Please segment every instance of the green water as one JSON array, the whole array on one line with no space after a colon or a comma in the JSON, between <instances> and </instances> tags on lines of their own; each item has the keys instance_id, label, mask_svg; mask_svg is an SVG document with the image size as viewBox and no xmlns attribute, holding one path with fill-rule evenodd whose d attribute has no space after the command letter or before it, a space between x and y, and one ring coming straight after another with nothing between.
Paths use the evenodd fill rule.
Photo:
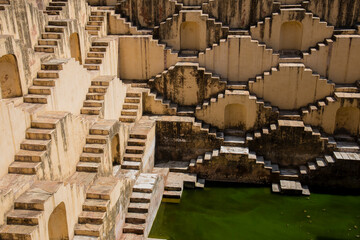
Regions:
<instances>
[{"instance_id":1,"label":"green water","mask_svg":"<svg viewBox=\"0 0 360 240\"><path fill-rule=\"evenodd\" d=\"M348 196L321 194L313 194L309 197L299 197L271 194L269 188L208 187L203 190L185 190L180 204L162 203L153 226L149 237L173 240L211 240L215 239L228 240L234 239L251 240L280 240L315 239L319 240L360 239L360 196Z\"/></svg>"}]
</instances>

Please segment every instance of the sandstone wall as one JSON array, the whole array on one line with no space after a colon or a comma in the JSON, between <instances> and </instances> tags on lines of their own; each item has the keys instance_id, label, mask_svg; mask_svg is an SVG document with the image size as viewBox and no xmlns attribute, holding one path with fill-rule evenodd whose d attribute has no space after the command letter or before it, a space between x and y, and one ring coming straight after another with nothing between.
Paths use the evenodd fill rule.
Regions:
<instances>
[{"instance_id":1,"label":"sandstone wall","mask_svg":"<svg viewBox=\"0 0 360 240\"><path fill-rule=\"evenodd\" d=\"M218 74L223 78L229 81L247 81L251 78L253 78L257 75L270 70L272 66L276 66L278 62L278 55L274 55L272 49L266 49L265 45L260 45L258 41L252 40L250 36L229 36L226 41L220 41L220 44L202 53L199 54L199 60L200 66L204 67L208 70Z\"/></svg>"},{"instance_id":2,"label":"sandstone wall","mask_svg":"<svg viewBox=\"0 0 360 240\"><path fill-rule=\"evenodd\" d=\"M170 67L169 69L149 83L151 87L167 99L182 106L195 106L207 99L215 96L220 92L224 91L226 86L226 82L222 81L218 78L214 78L211 73L205 71L205 69L200 69L198 64L192 63L177 63L174 67Z\"/></svg>"},{"instance_id":3,"label":"sandstone wall","mask_svg":"<svg viewBox=\"0 0 360 240\"><path fill-rule=\"evenodd\" d=\"M336 27L347 27L352 26L360 21L360 2L351 0L318 0L316 1L309 1L309 6L308 4L307 10L313 12L313 13Z\"/></svg>"},{"instance_id":4,"label":"sandstone wall","mask_svg":"<svg viewBox=\"0 0 360 240\"><path fill-rule=\"evenodd\" d=\"M319 75L314 75L313 72L302 64L288 63L290 64L280 63L278 69L273 67L271 72L267 72L262 76L257 77L254 81L249 81L249 86L250 92L254 93L257 97L262 98L266 101L270 102L272 105L284 110L298 109L316 101L324 98L333 94L334 90L334 84L329 84L327 79L321 79Z\"/></svg>"}]
</instances>

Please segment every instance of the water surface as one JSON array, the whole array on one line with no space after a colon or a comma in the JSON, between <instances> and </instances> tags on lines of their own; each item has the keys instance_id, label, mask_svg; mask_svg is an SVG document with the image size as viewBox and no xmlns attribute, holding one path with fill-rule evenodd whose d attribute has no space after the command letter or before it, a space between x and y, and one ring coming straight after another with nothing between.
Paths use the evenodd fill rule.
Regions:
<instances>
[{"instance_id":1,"label":"water surface","mask_svg":"<svg viewBox=\"0 0 360 240\"><path fill-rule=\"evenodd\" d=\"M227 187L214 187L207 187L203 190L185 190L180 204L168 203L162 203L158 213L149 237L173 240L228 240L232 239L253 240L297 240L312 239L323 240L360 239L360 196L319 194L312 193L310 197L299 197L271 194L269 188Z\"/></svg>"}]
</instances>

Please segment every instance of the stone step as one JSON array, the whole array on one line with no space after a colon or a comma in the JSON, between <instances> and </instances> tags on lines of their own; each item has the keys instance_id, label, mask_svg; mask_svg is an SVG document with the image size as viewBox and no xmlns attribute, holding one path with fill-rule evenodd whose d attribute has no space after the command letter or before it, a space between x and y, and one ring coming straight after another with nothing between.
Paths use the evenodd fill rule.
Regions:
<instances>
[{"instance_id":1,"label":"stone step","mask_svg":"<svg viewBox=\"0 0 360 240\"><path fill-rule=\"evenodd\" d=\"M80 161L83 162L90 162L101 163L104 156L102 153L85 153L83 152L80 156Z\"/></svg>"},{"instance_id":2,"label":"stone step","mask_svg":"<svg viewBox=\"0 0 360 240\"><path fill-rule=\"evenodd\" d=\"M100 212L107 212L108 206L109 208L110 200L96 199L86 199L82 207L83 211Z\"/></svg>"},{"instance_id":3,"label":"stone step","mask_svg":"<svg viewBox=\"0 0 360 240\"><path fill-rule=\"evenodd\" d=\"M133 116L121 116L119 119L119 121L126 123L132 123L136 121L136 115L135 117Z\"/></svg>"},{"instance_id":4,"label":"stone step","mask_svg":"<svg viewBox=\"0 0 360 240\"><path fill-rule=\"evenodd\" d=\"M25 96L24 97L24 102L26 103L43 104L47 104L47 101L48 95L38 95L30 94Z\"/></svg>"},{"instance_id":5,"label":"stone step","mask_svg":"<svg viewBox=\"0 0 360 240\"><path fill-rule=\"evenodd\" d=\"M128 212L131 213L148 213L148 212L150 205L149 203L130 203L128 207Z\"/></svg>"},{"instance_id":6,"label":"stone step","mask_svg":"<svg viewBox=\"0 0 360 240\"><path fill-rule=\"evenodd\" d=\"M335 163L335 161L333 157L329 155L325 155L324 158L327 163L327 164L331 164Z\"/></svg>"},{"instance_id":7,"label":"stone step","mask_svg":"<svg viewBox=\"0 0 360 240\"><path fill-rule=\"evenodd\" d=\"M32 86L30 87L29 88L29 94L47 95L51 95L51 90L53 89L52 87L40 86Z\"/></svg>"},{"instance_id":8,"label":"stone step","mask_svg":"<svg viewBox=\"0 0 360 240\"><path fill-rule=\"evenodd\" d=\"M355 142L343 142L337 141L335 150L341 152L359 152L360 150L360 149L359 145Z\"/></svg>"},{"instance_id":9,"label":"stone step","mask_svg":"<svg viewBox=\"0 0 360 240\"><path fill-rule=\"evenodd\" d=\"M316 163L312 162L308 162L308 164L307 164L310 171L314 171L318 168L317 167Z\"/></svg>"},{"instance_id":10,"label":"stone step","mask_svg":"<svg viewBox=\"0 0 360 240\"><path fill-rule=\"evenodd\" d=\"M104 58L105 54L102 52L88 52L87 55L88 58Z\"/></svg>"},{"instance_id":11,"label":"stone step","mask_svg":"<svg viewBox=\"0 0 360 240\"><path fill-rule=\"evenodd\" d=\"M99 177L91 186L87 191L86 196L87 199L97 199L110 200L110 197L114 189L117 184L117 182L114 178L110 177Z\"/></svg>"},{"instance_id":12,"label":"stone step","mask_svg":"<svg viewBox=\"0 0 360 240\"><path fill-rule=\"evenodd\" d=\"M47 155L46 151L32 151L24 150L20 149L16 154L15 157L15 161L22 162L42 162L42 161L45 157Z\"/></svg>"},{"instance_id":13,"label":"stone step","mask_svg":"<svg viewBox=\"0 0 360 240\"><path fill-rule=\"evenodd\" d=\"M140 103L140 101L141 99L137 97L126 97L125 99L125 103Z\"/></svg>"},{"instance_id":14,"label":"stone step","mask_svg":"<svg viewBox=\"0 0 360 240\"><path fill-rule=\"evenodd\" d=\"M83 104L83 107L95 107L102 108L104 104L104 101L102 100L85 100Z\"/></svg>"},{"instance_id":15,"label":"stone step","mask_svg":"<svg viewBox=\"0 0 360 240\"><path fill-rule=\"evenodd\" d=\"M55 39L55 40L63 38L62 37L62 33L42 33L41 36L42 39Z\"/></svg>"},{"instance_id":16,"label":"stone step","mask_svg":"<svg viewBox=\"0 0 360 240\"><path fill-rule=\"evenodd\" d=\"M101 93L105 94L107 92L107 88L109 87L97 86L91 86L89 89L89 93Z\"/></svg>"},{"instance_id":17,"label":"stone step","mask_svg":"<svg viewBox=\"0 0 360 240\"><path fill-rule=\"evenodd\" d=\"M89 20L87 24L93 26L101 26L103 23L103 21L97 21L91 20L90 22Z\"/></svg>"},{"instance_id":18,"label":"stone step","mask_svg":"<svg viewBox=\"0 0 360 240\"><path fill-rule=\"evenodd\" d=\"M83 65L87 70L96 71L100 70L101 64L85 64Z\"/></svg>"},{"instance_id":19,"label":"stone step","mask_svg":"<svg viewBox=\"0 0 360 240\"><path fill-rule=\"evenodd\" d=\"M143 133L139 131L138 132L132 131L134 132L130 132L129 137L132 139L147 139L147 133Z\"/></svg>"},{"instance_id":20,"label":"stone step","mask_svg":"<svg viewBox=\"0 0 360 240\"><path fill-rule=\"evenodd\" d=\"M83 152L88 153L104 153L104 151L106 147L106 145L100 144L85 144L85 146L83 148Z\"/></svg>"},{"instance_id":21,"label":"stone step","mask_svg":"<svg viewBox=\"0 0 360 240\"><path fill-rule=\"evenodd\" d=\"M301 165L299 168L300 173L301 175L305 175L308 174L308 169L305 165Z\"/></svg>"},{"instance_id":22,"label":"stone step","mask_svg":"<svg viewBox=\"0 0 360 240\"><path fill-rule=\"evenodd\" d=\"M122 116L134 116L136 117L138 112L137 108L136 110L126 109L127 110L122 110L121 113Z\"/></svg>"},{"instance_id":23,"label":"stone step","mask_svg":"<svg viewBox=\"0 0 360 240\"><path fill-rule=\"evenodd\" d=\"M90 47L90 52L98 52L103 53L107 51L107 47L95 46L97 47Z\"/></svg>"},{"instance_id":24,"label":"stone step","mask_svg":"<svg viewBox=\"0 0 360 240\"><path fill-rule=\"evenodd\" d=\"M63 70L63 64L58 62L45 62L47 63L42 63L41 66L41 70L48 71L46 70L51 71Z\"/></svg>"},{"instance_id":25,"label":"stone step","mask_svg":"<svg viewBox=\"0 0 360 240\"><path fill-rule=\"evenodd\" d=\"M39 226L14 225L3 225L0 229L0 239L34 239L36 233Z\"/></svg>"},{"instance_id":26,"label":"stone step","mask_svg":"<svg viewBox=\"0 0 360 240\"><path fill-rule=\"evenodd\" d=\"M89 144L107 144L108 140L108 136L100 135L88 135L86 138L86 143Z\"/></svg>"},{"instance_id":27,"label":"stone step","mask_svg":"<svg viewBox=\"0 0 360 240\"><path fill-rule=\"evenodd\" d=\"M100 115L102 111L103 108L101 107L85 107L81 108L81 114L88 115Z\"/></svg>"},{"instance_id":28,"label":"stone step","mask_svg":"<svg viewBox=\"0 0 360 240\"><path fill-rule=\"evenodd\" d=\"M91 43L93 47L94 46L101 46L105 47L109 46L109 42L106 41L96 40Z\"/></svg>"},{"instance_id":29,"label":"stone step","mask_svg":"<svg viewBox=\"0 0 360 240\"><path fill-rule=\"evenodd\" d=\"M85 60L85 64L102 64L102 58L86 58Z\"/></svg>"},{"instance_id":30,"label":"stone step","mask_svg":"<svg viewBox=\"0 0 360 240\"><path fill-rule=\"evenodd\" d=\"M20 145L20 149L32 151L45 151L49 149L51 142L50 140L41 140L25 139Z\"/></svg>"},{"instance_id":31,"label":"stone step","mask_svg":"<svg viewBox=\"0 0 360 240\"><path fill-rule=\"evenodd\" d=\"M16 174L35 175L38 170L41 166L41 162L22 162L14 161L16 162L11 163L8 169L8 172L11 173Z\"/></svg>"},{"instance_id":32,"label":"stone step","mask_svg":"<svg viewBox=\"0 0 360 240\"><path fill-rule=\"evenodd\" d=\"M89 19L89 21L104 21L105 17L103 16L90 16Z\"/></svg>"},{"instance_id":33,"label":"stone step","mask_svg":"<svg viewBox=\"0 0 360 240\"><path fill-rule=\"evenodd\" d=\"M26 139L39 140L51 140L52 136L55 132L55 129L42 129L34 128L30 128L26 130Z\"/></svg>"},{"instance_id":34,"label":"stone step","mask_svg":"<svg viewBox=\"0 0 360 240\"><path fill-rule=\"evenodd\" d=\"M103 229L103 225L89 224L76 224L75 227L74 231L75 235L86 236L91 236L98 237L102 236Z\"/></svg>"},{"instance_id":35,"label":"stone step","mask_svg":"<svg viewBox=\"0 0 360 240\"><path fill-rule=\"evenodd\" d=\"M33 85L36 86L43 86L54 87L55 85L55 79L41 79L35 78L33 81Z\"/></svg>"},{"instance_id":36,"label":"stone step","mask_svg":"<svg viewBox=\"0 0 360 240\"><path fill-rule=\"evenodd\" d=\"M52 45L37 45L39 46L35 46L34 49L35 52L53 53L55 53L55 47Z\"/></svg>"},{"instance_id":37,"label":"stone step","mask_svg":"<svg viewBox=\"0 0 360 240\"><path fill-rule=\"evenodd\" d=\"M145 149L145 147L141 146L127 146L126 149L126 153L131 154L143 154Z\"/></svg>"},{"instance_id":38,"label":"stone step","mask_svg":"<svg viewBox=\"0 0 360 240\"><path fill-rule=\"evenodd\" d=\"M345 161L359 161L360 159L360 155L359 153L343 152L335 152L334 150L334 156L336 160Z\"/></svg>"},{"instance_id":39,"label":"stone step","mask_svg":"<svg viewBox=\"0 0 360 240\"><path fill-rule=\"evenodd\" d=\"M138 224L144 224L146 222L147 214L139 213L127 213L125 219L125 223Z\"/></svg>"},{"instance_id":40,"label":"stone step","mask_svg":"<svg viewBox=\"0 0 360 240\"><path fill-rule=\"evenodd\" d=\"M13 210L7 214L7 224L16 225L28 225L32 226L40 224L39 223L39 218L42 214L44 212L40 211L32 210L14 209L16 210Z\"/></svg>"},{"instance_id":41,"label":"stone step","mask_svg":"<svg viewBox=\"0 0 360 240\"><path fill-rule=\"evenodd\" d=\"M86 98L86 100L105 100L105 96L104 94L94 93L87 93Z\"/></svg>"},{"instance_id":42,"label":"stone step","mask_svg":"<svg viewBox=\"0 0 360 240\"><path fill-rule=\"evenodd\" d=\"M54 79L55 77L55 79L59 78L59 71L49 70L41 70L37 72L37 77L40 78L44 79L44 78L46 79L51 78L49 79Z\"/></svg>"},{"instance_id":43,"label":"stone step","mask_svg":"<svg viewBox=\"0 0 360 240\"><path fill-rule=\"evenodd\" d=\"M163 200L164 198L167 199L180 199L183 191L169 191L165 190L163 194Z\"/></svg>"},{"instance_id":44,"label":"stone step","mask_svg":"<svg viewBox=\"0 0 360 240\"><path fill-rule=\"evenodd\" d=\"M57 118L38 118L33 120L32 119L31 126L32 128L45 129L54 129L56 128L56 124L58 124L60 120Z\"/></svg>"},{"instance_id":45,"label":"stone step","mask_svg":"<svg viewBox=\"0 0 360 240\"><path fill-rule=\"evenodd\" d=\"M52 33L64 33L65 31L65 27L61 26L46 26L45 28L45 32Z\"/></svg>"},{"instance_id":46,"label":"stone step","mask_svg":"<svg viewBox=\"0 0 360 240\"><path fill-rule=\"evenodd\" d=\"M127 103L129 104L124 104L123 107L123 109L138 109L139 108L139 104L135 104Z\"/></svg>"},{"instance_id":47,"label":"stone step","mask_svg":"<svg viewBox=\"0 0 360 240\"><path fill-rule=\"evenodd\" d=\"M141 97L141 93L139 92L127 92L126 95L126 97L131 98L140 98Z\"/></svg>"},{"instance_id":48,"label":"stone step","mask_svg":"<svg viewBox=\"0 0 360 240\"><path fill-rule=\"evenodd\" d=\"M286 193L293 194L297 194L301 195L303 191L303 188L300 182L298 181L280 180L280 186L281 192Z\"/></svg>"},{"instance_id":49,"label":"stone step","mask_svg":"<svg viewBox=\"0 0 360 240\"><path fill-rule=\"evenodd\" d=\"M146 142L146 139L134 139L130 138L129 140L128 138L128 146L145 146Z\"/></svg>"},{"instance_id":50,"label":"stone step","mask_svg":"<svg viewBox=\"0 0 360 240\"><path fill-rule=\"evenodd\" d=\"M141 162L142 160L143 154L137 154L125 153L123 157L124 161L130 161Z\"/></svg>"},{"instance_id":51,"label":"stone step","mask_svg":"<svg viewBox=\"0 0 360 240\"><path fill-rule=\"evenodd\" d=\"M143 192L134 192L131 194L130 201L130 202L135 203L150 203L151 199L151 193Z\"/></svg>"},{"instance_id":52,"label":"stone step","mask_svg":"<svg viewBox=\"0 0 360 240\"><path fill-rule=\"evenodd\" d=\"M123 233L131 233L140 235L144 234L144 230L145 228L144 224L137 224L125 223L123 227Z\"/></svg>"},{"instance_id":53,"label":"stone step","mask_svg":"<svg viewBox=\"0 0 360 240\"><path fill-rule=\"evenodd\" d=\"M299 177L299 171L296 169L282 169L284 168L280 169L280 178L285 180L289 180L296 179Z\"/></svg>"},{"instance_id":54,"label":"stone step","mask_svg":"<svg viewBox=\"0 0 360 240\"><path fill-rule=\"evenodd\" d=\"M76 167L76 171L81 172L88 172L92 173L93 172L97 172L99 167L100 167L100 163L96 162L79 162Z\"/></svg>"},{"instance_id":55,"label":"stone step","mask_svg":"<svg viewBox=\"0 0 360 240\"><path fill-rule=\"evenodd\" d=\"M121 166L122 169L129 169L136 170L140 170L141 164L141 162L140 162L124 161L122 165Z\"/></svg>"},{"instance_id":56,"label":"stone step","mask_svg":"<svg viewBox=\"0 0 360 240\"><path fill-rule=\"evenodd\" d=\"M105 215L106 217L106 212L100 212L86 211L82 211L79 216L78 219L79 223L82 224L102 224L104 221Z\"/></svg>"}]
</instances>

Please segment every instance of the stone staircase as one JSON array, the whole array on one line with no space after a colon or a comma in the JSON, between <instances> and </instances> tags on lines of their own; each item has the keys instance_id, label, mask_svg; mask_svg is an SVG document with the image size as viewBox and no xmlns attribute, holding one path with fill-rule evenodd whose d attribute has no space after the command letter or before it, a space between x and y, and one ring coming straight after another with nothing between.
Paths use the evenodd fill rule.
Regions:
<instances>
[{"instance_id":1,"label":"stone staircase","mask_svg":"<svg viewBox=\"0 0 360 240\"><path fill-rule=\"evenodd\" d=\"M69 21L65 20L51 20L53 21L49 21L47 26L45 26L45 32L41 34L41 39L38 40L38 44L34 47L34 51L37 52L49 53L54 54L59 54L59 50L61 41L63 41L65 36L65 31L67 31Z\"/></svg>"},{"instance_id":2,"label":"stone staircase","mask_svg":"<svg viewBox=\"0 0 360 240\"><path fill-rule=\"evenodd\" d=\"M91 80L91 87L90 87L82 108L81 110L81 114L90 115L96 115L100 117L101 118L103 118L104 114L104 107L105 95L109 86L110 82L114 79L114 76L99 76Z\"/></svg>"},{"instance_id":3,"label":"stone staircase","mask_svg":"<svg viewBox=\"0 0 360 240\"><path fill-rule=\"evenodd\" d=\"M146 146L147 137L147 133L142 131L138 129L136 124L132 130L131 130L123 158L123 161L121 167L122 169L141 170L144 153Z\"/></svg>"},{"instance_id":4,"label":"stone staircase","mask_svg":"<svg viewBox=\"0 0 360 240\"><path fill-rule=\"evenodd\" d=\"M26 130L26 135L25 139L20 146L20 150L16 153L15 157L15 161L9 166L8 172L11 174L37 175L38 178L42 178L44 174L42 170L40 170L43 166L45 159L50 158L50 152L51 142L55 135L57 126L61 119L63 119L69 113L60 113L58 114L51 114L40 117L32 120L31 124L31 128Z\"/></svg>"},{"instance_id":5,"label":"stone staircase","mask_svg":"<svg viewBox=\"0 0 360 240\"><path fill-rule=\"evenodd\" d=\"M109 142L110 140L110 136L115 126L116 120L100 120L95 123L89 130L89 134L86 139L86 143L83 148L83 152L80 156L80 160L76 167L76 171L81 172L99 173L104 171L104 167L106 170L106 163L105 159Z\"/></svg>"},{"instance_id":6,"label":"stone staircase","mask_svg":"<svg viewBox=\"0 0 360 240\"><path fill-rule=\"evenodd\" d=\"M90 34L88 35L100 37L107 35L107 13L113 13L114 11L114 7L109 6L107 7L92 7L88 22L84 29Z\"/></svg>"},{"instance_id":7,"label":"stone staircase","mask_svg":"<svg viewBox=\"0 0 360 240\"><path fill-rule=\"evenodd\" d=\"M38 181L28 190L15 200L14 205L14 209L10 211L7 215L6 219L7 224L2 226L0 229L0 239L39 239L38 233L39 229L39 225L41 222L44 214L45 206L46 201L58 190L62 183L57 182L45 181Z\"/></svg>"},{"instance_id":8,"label":"stone staircase","mask_svg":"<svg viewBox=\"0 0 360 240\"><path fill-rule=\"evenodd\" d=\"M109 42L104 38L99 38L97 39L90 44L92 45L90 48L88 53L87 54L87 59L86 57L85 62L84 66L87 70L92 71L99 71L106 53L109 49Z\"/></svg>"},{"instance_id":9,"label":"stone staircase","mask_svg":"<svg viewBox=\"0 0 360 240\"><path fill-rule=\"evenodd\" d=\"M141 108L142 100L142 92L131 88L129 88L126 94L125 100L124 101L123 108L121 112L120 121L126 123L133 123L141 117L141 113L142 107Z\"/></svg>"},{"instance_id":10,"label":"stone staircase","mask_svg":"<svg viewBox=\"0 0 360 240\"><path fill-rule=\"evenodd\" d=\"M63 70L63 66L64 62L62 60L58 60L54 59L42 64L41 69L37 74L37 78L33 79L33 86L29 87L29 94L24 96L24 102L26 103L47 104L49 96L51 95L54 88L56 84L56 79L58 79L61 70Z\"/></svg>"},{"instance_id":11,"label":"stone staircase","mask_svg":"<svg viewBox=\"0 0 360 240\"><path fill-rule=\"evenodd\" d=\"M61 13L68 5L68 0L52 0L49 2L49 6L47 6L45 11L44 12L45 14L53 16L57 16L61 15Z\"/></svg>"},{"instance_id":12,"label":"stone staircase","mask_svg":"<svg viewBox=\"0 0 360 240\"><path fill-rule=\"evenodd\" d=\"M82 206L82 211L78 218L78 223L76 224L74 229L75 235L74 239L82 239L86 237L89 239L93 237L97 239L105 239L102 233L106 232L106 229L112 220L113 211L111 201L114 201L112 194L116 192L117 180L112 177L99 177L89 188L86 193L86 198Z\"/></svg>"},{"instance_id":13,"label":"stone staircase","mask_svg":"<svg viewBox=\"0 0 360 240\"><path fill-rule=\"evenodd\" d=\"M157 188L162 187L159 184L160 178L157 174L147 173L141 173L135 183L133 187L133 191L130 197L130 201L125 218L125 223L123 227L123 234L121 238L123 240L138 239L142 236L146 237L150 230L158 208L160 204L160 200L161 194Z\"/></svg>"}]
</instances>

